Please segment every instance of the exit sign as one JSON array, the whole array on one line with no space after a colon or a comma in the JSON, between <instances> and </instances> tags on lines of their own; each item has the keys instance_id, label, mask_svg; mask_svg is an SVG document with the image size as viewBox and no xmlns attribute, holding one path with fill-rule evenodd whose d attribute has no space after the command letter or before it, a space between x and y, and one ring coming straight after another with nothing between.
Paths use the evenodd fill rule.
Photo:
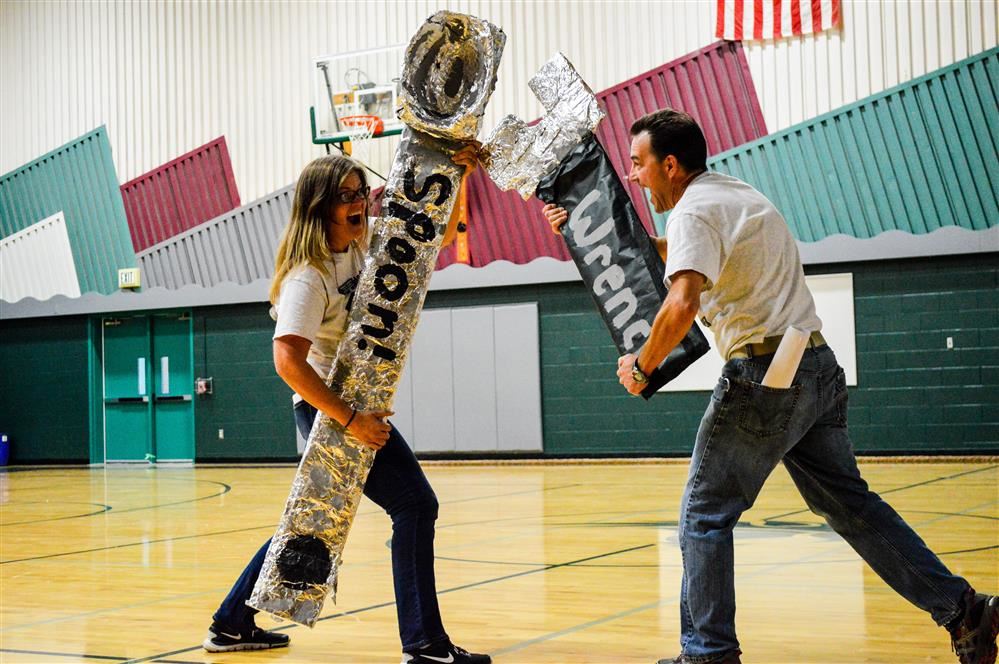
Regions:
<instances>
[{"instance_id":1,"label":"exit sign","mask_svg":"<svg viewBox=\"0 0 999 664\"><path fill-rule=\"evenodd\" d=\"M141 284L140 273L139 268L126 268L118 270L118 278L119 288L125 289L128 288L139 288Z\"/></svg>"}]
</instances>

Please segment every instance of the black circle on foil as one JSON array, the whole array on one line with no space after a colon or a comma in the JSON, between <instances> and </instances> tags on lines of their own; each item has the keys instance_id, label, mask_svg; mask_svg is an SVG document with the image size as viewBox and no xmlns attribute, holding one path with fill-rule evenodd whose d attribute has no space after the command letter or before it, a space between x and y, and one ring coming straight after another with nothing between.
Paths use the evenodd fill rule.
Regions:
<instances>
[{"instance_id":1,"label":"black circle on foil","mask_svg":"<svg viewBox=\"0 0 999 664\"><path fill-rule=\"evenodd\" d=\"M303 590L312 585L320 585L327 582L332 567L332 563L329 550L323 541L312 535L296 535L287 541L276 562L282 585L295 590Z\"/></svg>"},{"instance_id":2,"label":"black circle on foil","mask_svg":"<svg viewBox=\"0 0 999 664\"><path fill-rule=\"evenodd\" d=\"M391 237L386 244L386 249L391 258L396 262L404 264L412 262L416 256L415 250L412 245L402 238L398 237Z\"/></svg>"},{"instance_id":3,"label":"black circle on foil","mask_svg":"<svg viewBox=\"0 0 999 664\"><path fill-rule=\"evenodd\" d=\"M392 263L388 263L379 267L375 274L374 286L379 295L390 302L394 302L402 298L409 286L408 277L404 269L401 267Z\"/></svg>"},{"instance_id":4,"label":"black circle on foil","mask_svg":"<svg viewBox=\"0 0 999 664\"><path fill-rule=\"evenodd\" d=\"M414 213L406 222L405 228L410 237L419 242L429 242L433 240L436 235L436 230L432 221L425 213Z\"/></svg>"}]
</instances>

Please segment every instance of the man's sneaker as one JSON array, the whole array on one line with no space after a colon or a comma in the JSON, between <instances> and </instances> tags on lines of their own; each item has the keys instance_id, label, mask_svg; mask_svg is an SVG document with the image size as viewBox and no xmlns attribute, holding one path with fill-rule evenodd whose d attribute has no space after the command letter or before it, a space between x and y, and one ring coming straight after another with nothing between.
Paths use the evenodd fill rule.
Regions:
<instances>
[{"instance_id":1,"label":"man's sneaker","mask_svg":"<svg viewBox=\"0 0 999 664\"><path fill-rule=\"evenodd\" d=\"M403 652L402 664L490 664L492 660L489 655L471 653L466 650L455 645L448 640L438 644L433 644L415 652Z\"/></svg>"},{"instance_id":2,"label":"man's sneaker","mask_svg":"<svg viewBox=\"0 0 999 664\"><path fill-rule=\"evenodd\" d=\"M997 645L996 640L999 633L999 597L975 593L970 589L965 599L966 609L965 614L960 623L950 631L952 642L952 648L961 664L995 664L997 657Z\"/></svg>"},{"instance_id":3,"label":"man's sneaker","mask_svg":"<svg viewBox=\"0 0 999 664\"><path fill-rule=\"evenodd\" d=\"M741 664L740 655L742 651L736 650L722 656L718 659L708 660L707 664ZM657 664L693 664L693 660L682 654L676 657L658 660ZM704 663L704 660L698 659L698 664Z\"/></svg>"},{"instance_id":4,"label":"man's sneaker","mask_svg":"<svg viewBox=\"0 0 999 664\"><path fill-rule=\"evenodd\" d=\"M204 649L210 652L226 652L248 650L259 650L289 646L290 639L288 635L262 629L255 626L239 631L229 629L213 623L202 645Z\"/></svg>"}]
</instances>

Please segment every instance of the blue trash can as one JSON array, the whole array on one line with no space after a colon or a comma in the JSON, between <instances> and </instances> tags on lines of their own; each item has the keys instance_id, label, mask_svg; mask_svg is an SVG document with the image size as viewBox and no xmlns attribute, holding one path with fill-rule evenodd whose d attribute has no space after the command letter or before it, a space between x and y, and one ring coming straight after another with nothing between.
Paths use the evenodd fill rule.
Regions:
<instances>
[{"instance_id":1,"label":"blue trash can","mask_svg":"<svg viewBox=\"0 0 999 664\"><path fill-rule=\"evenodd\" d=\"M0 432L0 466L5 466L8 464L10 456L10 444L8 435Z\"/></svg>"}]
</instances>

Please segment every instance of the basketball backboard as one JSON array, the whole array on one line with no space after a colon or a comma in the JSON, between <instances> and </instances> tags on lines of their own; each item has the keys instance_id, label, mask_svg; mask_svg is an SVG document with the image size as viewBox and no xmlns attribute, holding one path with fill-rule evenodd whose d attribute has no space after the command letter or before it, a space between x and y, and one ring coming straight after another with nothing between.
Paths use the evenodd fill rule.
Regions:
<instances>
[{"instance_id":1,"label":"basketball backboard","mask_svg":"<svg viewBox=\"0 0 999 664\"><path fill-rule=\"evenodd\" d=\"M401 133L403 125L396 117L395 111L399 79L406 45L396 45L321 57L314 60L314 119L313 142L322 144L341 143L351 140L359 125L373 125L373 136L387 136Z\"/></svg>"}]
</instances>

